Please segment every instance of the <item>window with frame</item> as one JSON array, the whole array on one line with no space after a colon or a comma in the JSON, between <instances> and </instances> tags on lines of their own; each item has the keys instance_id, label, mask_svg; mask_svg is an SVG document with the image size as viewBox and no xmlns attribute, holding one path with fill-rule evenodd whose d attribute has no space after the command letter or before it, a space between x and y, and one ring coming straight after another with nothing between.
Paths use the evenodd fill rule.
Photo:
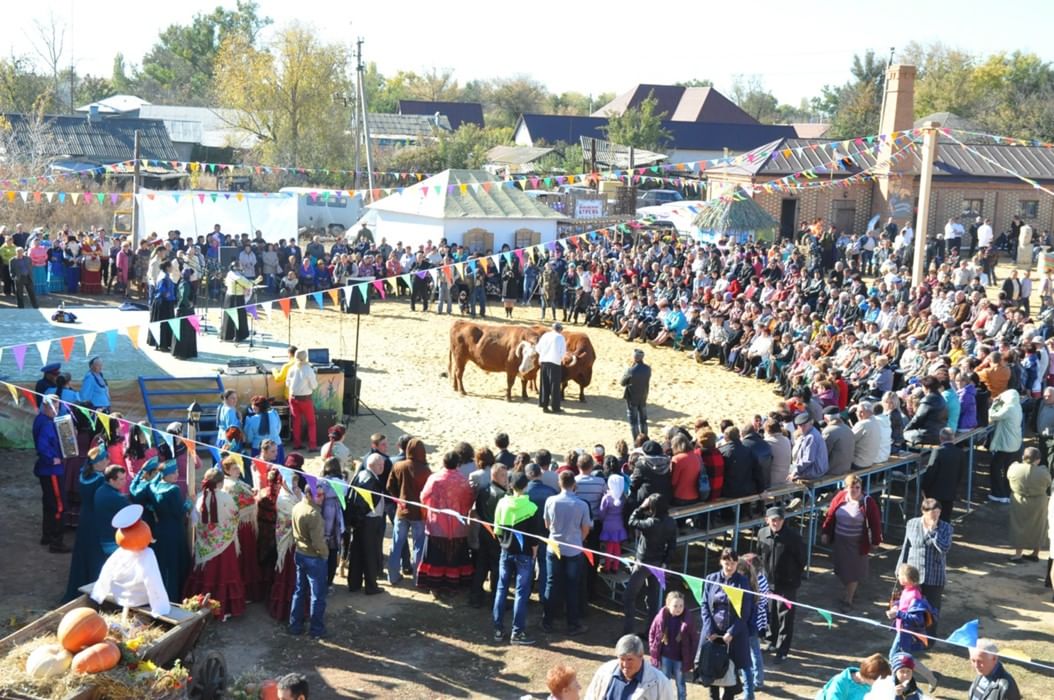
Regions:
<instances>
[{"instance_id":1,"label":"window with frame","mask_svg":"<svg viewBox=\"0 0 1054 700\"><path fill-rule=\"evenodd\" d=\"M967 217L975 217L983 215L983 199L964 199L962 206L962 216Z\"/></svg>"},{"instance_id":2,"label":"window with frame","mask_svg":"<svg viewBox=\"0 0 1054 700\"><path fill-rule=\"evenodd\" d=\"M1039 200L1020 200L1018 208L1019 216L1025 219L1033 219L1038 218L1038 212Z\"/></svg>"}]
</instances>

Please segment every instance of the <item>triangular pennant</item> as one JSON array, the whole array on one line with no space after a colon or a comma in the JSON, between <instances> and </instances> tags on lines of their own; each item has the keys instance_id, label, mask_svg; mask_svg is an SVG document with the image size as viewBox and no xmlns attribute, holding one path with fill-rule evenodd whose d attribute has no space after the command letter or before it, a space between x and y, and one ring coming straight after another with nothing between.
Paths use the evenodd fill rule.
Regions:
<instances>
[{"instance_id":1,"label":"triangular pennant","mask_svg":"<svg viewBox=\"0 0 1054 700\"><path fill-rule=\"evenodd\" d=\"M159 321L148 323L148 332L153 338L156 343L160 342L162 321Z\"/></svg>"},{"instance_id":2,"label":"triangular pennant","mask_svg":"<svg viewBox=\"0 0 1054 700\"><path fill-rule=\"evenodd\" d=\"M88 355L90 354L93 347L98 334L97 332L86 332L81 336L83 339L85 347L85 354Z\"/></svg>"},{"instance_id":3,"label":"triangular pennant","mask_svg":"<svg viewBox=\"0 0 1054 700\"><path fill-rule=\"evenodd\" d=\"M109 349L111 353L116 351L117 337L117 330L110 330L105 332L106 337Z\"/></svg>"},{"instance_id":4,"label":"triangular pennant","mask_svg":"<svg viewBox=\"0 0 1054 700\"><path fill-rule=\"evenodd\" d=\"M20 391L27 401L36 411L38 407L36 398L34 394L30 391L26 389L21 389Z\"/></svg>"},{"instance_id":5,"label":"triangular pennant","mask_svg":"<svg viewBox=\"0 0 1054 700\"><path fill-rule=\"evenodd\" d=\"M551 552L559 559L561 558L561 554L559 546L557 542L550 538L545 540L549 551Z\"/></svg>"},{"instance_id":6,"label":"triangular pennant","mask_svg":"<svg viewBox=\"0 0 1054 700\"><path fill-rule=\"evenodd\" d=\"M684 575L682 577L696 601L700 606L704 604L703 591L703 579L694 576Z\"/></svg>"},{"instance_id":7,"label":"triangular pennant","mask_svg":"<svg viewBox=\"0 0 1054 700\"><path fill-rule=\"evenodd\" d=\"M947 637L946 641L952 644L957 644L970 647L976 646L979 635L979 620L975 619L967 622L954 631Z\"/></svg>"},{"instance_id":8,"label":"triangular pennant","mask_svg":"<svg viewBox=\"0 0 1054 700\"><path fill-rule=\"evenodd\" d=\"M5 384L9 391L16 406L19 402L19 397L18 390L16 386L12 384Z\"/></svg>"},{"instance_id":9,"label":"triangular pennant","mask_svg":"<svg viewBox=\"0 0 1054 700\"><path fill-rule=\"evenodd\" d=\"M294 483L294 472L290 469L283 466L279 466L278 471L282 478L284 483L292 490Z\"/></svg>"},{"instance_id":10,"label":"triangular pennant","mask_svg":"<svg viewBox=\"0 0 1054 700\"><path fill-rule=\"evenodd\" d=\"M324 308L324 303L323 296L322 292L318 291L320 292L315 292L311 295L314 300L316 304L320 309Z\"/></svg>"},{"instance_id":11,"label":"triangular pennant","mask_svg":"<svg viewBox=\"0 0 1054 700\"><path fill-rule=\"evenodd\" d=\"M648 569L651 574L657 579L659 583L661 588L665 589L665 572L660 568L655 567L645 564L644 566Z\"/></svg>"},{"instance_id":12,"label":"triangular pennant","mask_svg":"<svg viewBox=\"0 0 1054 700\"><path fill-rule=\"evenodd\" d=\"M480 522L481 526L493 537L497 539L493 528L490 523L484 522ZM522 550L522 541L521 542L521 552Z\"/></svg>"},{"instance_id":13,"label":"triangular pennant","mask_svg":"<svg viewBox=\"0 0 1054 700\"><path fill-rule=\"evenodd\" d=\"M200 334L201 329L201 325L199 317L195 314L186 317L188 322L194 329L195 333Z\"/></svg>"},{"instance_id":14,"label":"triangular pennant","mask_svg":"<svg viewBox=\"0 0 1054 700\"><path fill-rule=\"evenodd\" d=\"M175 318L173 319L168 319L167 323L176 342L181 340L182 318Z\"/></svg>"},{"instance_id":15,"label":"triangular pennant","mask_svg":"<svg viewBox=\"0 0 1054 700\"><path fill-rule=\"evenodd\" d=\"M60 346L62 350L65 362L69 362L72 354L73 346L74 348L75 337L69 336L71 337L64 337L60 339Z\"/></svg>"},{"instance_id":16,"label":"triangular pennant","mask_svg":"<svg viewBox=\"0 0 1054 700\"><path fill-rule=\"evenodd\" d=\"M516 540L520 548L521 552L525 550L523 536L520 532L516 531L513 533ZM491 530L492 536L494 534ZM486 525L486 523L483 524Z\"/></svg>"},{"instance_id":17,"label":"triangular pennant","mask_svg":"<svg viewBox=\"0 0 1054 700\"><path fill-rule=\"evenodd\" d=\"M591 566L595 567L595 563L594 556L592 551L588 549L583 549L583 553L585 557Z\"/></svg>"},{"instance_id":18,"label":"triangular pennant","mask_svg":"<svg viewBox=\"0 0 1054 700\"><path fill-rule=\"evenodd\" d=\"M138 349L139 345L139 325L134 325L126 328L126 333L131 342L134 347Z\"/></svg>"},{"instance_id":19,"label":"triangular pennant","mask_svg":"<svg viewBox=\"0 0 1054 700\"><path fill-rule=\"evenodd\" d=\"M830 612L822 609L816 609L816 611L827 623L829 629L833 627L833 618Z\"/></svg>"},{"instance_id":20,"label":"triangular pennant","mask_svg":"<svg viewBox=\"0 0 1054 700\"><path fill-rule=\"evenodd\" d=\"M383 280L375 280L372 284L377 290L380 295L382 300L386 299L386 294Z\"/></svg>"},{"instance_id":21,"label":"triangular pennant","mask_svg":"<svg viewBox=\"0 0 1054 700\"><path fill-rule=\"evenodd\" d=\"M317 478L313 475L309 474L305 472L304 476L307 482L307 487L310 493L313 495L317 494Z\"/></svg>"},{"instance_id":22,"label":"triangular pennant","mask_svg":"<svg viewBox=\"0 0 1054 700\"><path fill-rule=\"evenodd\" d=\"M328 295L332 301L334 307L339 308L340 304L340 289L334 288L327 291Z\"/></svg>"},{"instance_id":23,"label":"triangular pennant","mask_svg":"<svg viewBox=\"0 0 1054 700\"><path fill-rule=\"evenodd\" d=\"M361 297L363 304L367 304L367 295L368 295L366 283L361 283L354 286L359 293Z\"/></svg>"},{"instance_id":24,"label":"triangular pennant","mask_svg":"<svg viewBox=\"0 0 1054 700\"><path fill-rule=\"evenodd\" d=\"M102 424L108 436L110 433L110 417L108 414L100 412L98 415L98 419Z\"/></svg>"},{"instance_id":25,"label":"triangular pennant","mask_svg":"<svg viewBox=\"0 0 1054 700\"><path fill-rule=\"evenodd\" d=\"M302 310L306 308L306 295L299 295L291 298L293 302L296 306Z\"/></svg>"},{"instance_id":26,"label":"triangular pennant","mask_svg":"<svg viewBox=\"0 0 1054 700\"><path fill-rule=\"evenodd\" d=\"M737 616L741 616L741 612L743 595L743 590L741 589L724 585L721 585L722 590L724 591L737 615Z\"/></svg>"},{"instance_id":27,"label":"triangular pennant","mask_svg":"<svg viewBox=\"0 0 1054 700\"><path fill-rule=\"evenodd\" d=\"M174 439L174 435L166 431L164 431L159 433L162 439L168 447L170 455L175 455Z\"/></svg>"},{"instance_id":28,"label":"triangular pennant","mask_svg":"<svg viewBox=\"0 0 1054 700\"><path fill-rule=\"evenodd\" d=\"M28 348L24 345L17 345L11 348L13 354L15 358L16 364L19 370L23 370L25 362L25 356Z\"/></svg>"},{"instance_id":29,"label":"triangular pennant","mask_svg":"<svg viewBox=\"0 0 1054 700\"><path fill-rule=\"evenodd\" d=\"M353 486L354 491L367 503L369 509L372 511L374 506L373 494L366 489L357 486Z\"/></svg>"},{"instance_id":30,"label":"triangular pennant","mask_svg":"<svg viewBox=\"0 0 1054 700\"><path fill-rule=\"evenodd\" d=\"M238 308L229 308L224 310L226 314L233 324L236 329L240 329L239 317Z\"/></svg>"},{"instance_id":31,"label":"triangular pennant","mask_svg":"<svg viewBox=\"0 0 1054 700\"><path fill-rule=\"evenodd\" d=\"M149 446L153 446L153 429L147 425L143 424L138 424L137 428L138 427L143 435L148 445Z\"/></svg>"},{"instance_id":32,"label":"triangular pennant","mask_svg":"<svg viewBox=\"0 0 1054 700\"><path fill-rule=\"evenodd\" d=\"M245 307L247 314L251 316L255 320L259 320L258 310L258 306L255 304L250 304Z\"/></svg>"},{"instance_id":33,"label":"triangular pennant","mask_svg":"<svg viewBox=\"0 0 1054 700\"><path fill-rule=\"evenodd\" d=\"M290 298L279 298L278 301L280 307L286 318L290 317L291 303Z\"/></svg>"},{"instance_id":34,"label":"triangular pennant","mask_svg":"<svg viewBox=\"0 0 1054 700\"><path fill-rule=\"evenodd\" d=\"M35 342L35 347L36 347L40 356L41 364L45 366L48 362L48 356L50 351L51 341L49 340Z\"/></svg>"},{"instance_id":35,"label":"triangular pennant","mask_svg":"<svg viewBox=\"0 0 1054 700\"><path fill-rule=\"evenodd\" d=\"M333 490L340 504L342 511L346 509L346 497L348 486L345 482L335 479L329 479L327 482Z\"/></svg>"}]
</instances>

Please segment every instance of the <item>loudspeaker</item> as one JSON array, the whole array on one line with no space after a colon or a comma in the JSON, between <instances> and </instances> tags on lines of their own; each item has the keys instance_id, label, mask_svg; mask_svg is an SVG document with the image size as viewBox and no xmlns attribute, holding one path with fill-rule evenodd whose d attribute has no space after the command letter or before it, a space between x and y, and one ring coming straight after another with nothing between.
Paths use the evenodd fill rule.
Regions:
<instances>
[{"instance_id":1,"label":"loudspeaker","mask_svg":"<svg viewBox=\"0 0 1054 700\"><path fill-rule=\"evenodd\" d=\"M351 290L344 300L344 309L346 313L360 315L369 315L370 311L369 296L369 290L368 287L365 301L361 294L355 289ZM347 278L346 285L356 285L362 283L368 283L372 282L374 278L370 277L355 278Z\"/></svg>"},{"instance_id":2,"label":"loudspeaker","mask_svg":"<svg viewBox=\"0 0 1054 700\"><path fill-rule=\"evenodd\" d=\"M361 381L357 376L357 366L354 360L348 360L334 359L333 363L343 371L345 377L342 406L343 415L358 416L358 400L361 388Z\"/></svg>"},{"instance_id":3,"label":"loudspeaker","mask_svg":"<svg viewBox=\"0 0 1054 700\"><path fill-rule=\"evenodd\" d=\"M233 246L221 246L219 249L219 265L221 273L225 274L232 263L236 263L242 248Z\"/></svg>"}]
</instances>

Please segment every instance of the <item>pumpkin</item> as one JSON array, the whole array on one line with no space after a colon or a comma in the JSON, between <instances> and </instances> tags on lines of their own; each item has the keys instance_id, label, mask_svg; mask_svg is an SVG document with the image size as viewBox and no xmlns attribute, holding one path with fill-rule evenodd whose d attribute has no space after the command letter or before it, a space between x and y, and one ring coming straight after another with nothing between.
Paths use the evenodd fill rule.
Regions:
<instances>
[{"instance_id":1,"label":"pumpkin","mask_svg":"<svg viewBox=\"0 0 1054 700\"><path fill-rule=\"evenodd\" d=\"M148 547L153 540L152 533L149 526L143 521L139 520L133 526L117 529L115 536L115 541L120 548L133 551L141 551Z\"/></svg>"},{"instance_id":2,"label":"pumpkin","mask_svg":"<svg viewBox=\"0 0 1054 700\"><path fill-rule=\"evenodd\" d=\"M26 662L25 672L33 679L40 680L56 677L65 673L69 668L73 658L72 654L60 645L61 644L47 644L39 647L32 652Z\"/></svg>"},{"instance_id":3,"label":"pumpkin","mask_svg":"<svg viewBox=\"0 0 1054 700\"><path fill-rule=\"evenodd\" d=\"M90 608L80 607L69 611L62 619L59 625L57 634L60 644L68 651L76 653L105 639L108 631L107 625L103 617Z\"/></svg>"},{"instance_id":4,"label":"pumpkin","mask_svg":"<svg viewBox=\"0 0 1054 700\"><path fill-rule=\"evenodd\" d=\"M72 666L74 672L82 674L97 673L107 671L115 667L121 659L121 653L119 647L113 641L107 640L88 647L73 657Z\"/></svg>"},{"instance_id":5,"label":"pumpkin","mask_svg":"<svg viewBox=\"0 0 1054 700\"><path fill-rule=\"evenodd\" d=\"M279 696L278 691L278 684L276 680L270 679L261 682L259 696L260 700L278 700Z\"/></svg>"}]
</instances>

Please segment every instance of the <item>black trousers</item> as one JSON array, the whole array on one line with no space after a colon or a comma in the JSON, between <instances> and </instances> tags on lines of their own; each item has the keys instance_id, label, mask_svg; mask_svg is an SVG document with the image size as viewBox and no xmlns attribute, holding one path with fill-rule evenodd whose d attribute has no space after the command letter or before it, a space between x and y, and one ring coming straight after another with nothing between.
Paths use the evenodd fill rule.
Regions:
<instances>
[{"instance_id":1,"label":"black trousers","mask_svg":"<svg viewBox=\"0 0 1054 700\"><path fill-rule=\"evenodd\" d=\"M498 582L501 547L497 540L481 528L479 547L476 551L470 595L470 601L474 603L480 603L484 601L484 584L488 577L490 578L490 588L491 600L497 588Z\"/></svg>"},{"instance_id":2,"label":"black trousers","mask_svg":"<svg viewBox=\"0 0 1054 700\"><path fill-rule=\"evenodd\" d=\"M541 366L539 390L540 388L540 398L539 405L545 408L549 408L553 411L560 411L562 370L562 365L555 363L542 362Z\"/></svg>"},{"instance_id":3,"label":"black trousers","mask_svg":"<svg viewBox=\"0 0 1054 700\"><path fill-rule=\"evenodd\" d=\"M421 302L423 311L427 311L430 293L430 288L425 284L416 284L411 287L411 310L416 310L416 303Z\"/></svg>"},{"instance_id":4,"label":"black trousers","mask_svg":"<svg viewBox=\"0 0 1054 700\"><path fill-rule=\"evenodd\" d=\"M359 591L365 581L365 590L374 590L378 588L377 581L382 553L382 546L386 520L382 517L366 517L361 524L354 528L351 544L347 578L349 591Z\"/></svg>"},{"instance_id":5,"label":"black trousers","mask_svg":"<svg viewBox=\"0 0 1054 700\"><path fill-rule=\"evenodd\" d=\"M0 265L0 281L2 281L3 287L3 293L6 295L11 295L14 289L12 277L11 276L9 267L6 265Z\"/></svg>"},{"instance_id":6,"label":"black trousers","mask_svg":"<svg viewBox=\"0 0 1054 700\"><path fill-rule=\"evenodd\" d=\"M1022 453L1020 448L1015 452L1008 452L996 451L991 454L989 468L990 495L1002 498L1010 497L1010 491L1007 473L1009 467L1018 457Z\"/></svg>"},{"instance_id":7,"label":"black trousers","mask_svg":"<svg viewBox=\"0 0 1054 700\"><path fill-rule=\"evenodd\" d=\"M33 308L38 308L38 303L32 278L27 276L17 276L13 281L17 302L18 308L24 308L23 292L27 294Z\"/></svg>"},{"instance_id":8,"label":"black trousers","mask_svg":"<svg viewBox=\"0 0 1054 700\"><path fill-rule=\"evenodd\" d=\"M923 584L920 587L923 595L931 606L938 612L938 616L934 616L932 624L926 628L926 634L930 636L936 636L939 622L939 614L942 600L943 586L939 586Z\"/></svg>"},{"instance_id":9,"label":"black trousers","mask_svg":"<svg viewBox=\"0 0 1054 700\"><path fill-rule=\"evenodd\" d=\"M785 657L789 654L793 637L795 613L795 607L788 608L785 604L770 598L768 605L769 632L767 637L769 644L775 647L776 653L780 656ZM797 600L797 589L780 589L777 594L789 600Z\"/></svg>"},{"instance_id":10,"label":"black trousers","mask_svg":"<svg viewBox=\"0 0 1054 700\"><path fill-rule=\"evenodd\" d=\"M64 505L62 499L63 478L59 476L40 476L39 478L42 494L42 543L46 543L52 546L61 546L63 537L63 515Z\"/></svg>"},{"instance_id":11,"label":"black trousers","mask_svg":"<svg viewBox=\"0 0 1054 700\"><path fill-rule=\"evenodd\" d=\"M658 580L645 566L638 564L628 579L623 599L624 613L624 619L623 634L635 634L636 618L636 601L642 587L646 584L647 588L645 592L648 616L645 621L653 619L659 609L660 588Z\"/></svg>"}]
</instances>

